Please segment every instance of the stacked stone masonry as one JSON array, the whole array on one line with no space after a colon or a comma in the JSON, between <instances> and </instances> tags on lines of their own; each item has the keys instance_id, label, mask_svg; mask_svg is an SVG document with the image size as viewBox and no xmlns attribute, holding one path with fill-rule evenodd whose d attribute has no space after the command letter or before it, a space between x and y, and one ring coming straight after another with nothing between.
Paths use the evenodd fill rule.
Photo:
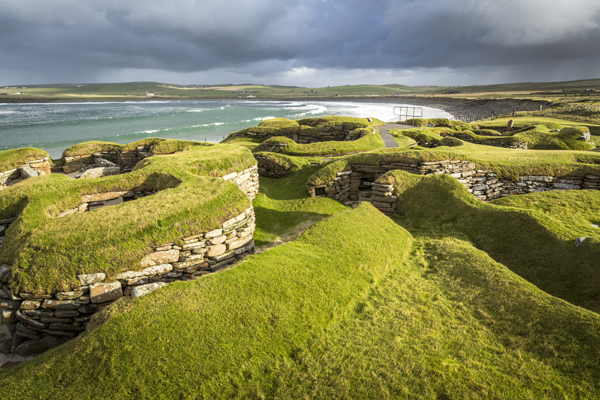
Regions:
<instances>
[{"instance_id":1,"label":"stacked stone masonry","mask_svg":"<svg viewBox=\"0 0 600 400\"><path fill-rule=\"evenodd\" d=\"M254 252L253 234L255 229L255 218L254 211L252 206L241 214L224 222L219 229L183 238L181 244L169 243L157 247L140 261L140 270L123 272L108 279L104 273L77 275L80 285L67 292L60 292L49 295L39 295L27 293L12 293L10 289L11 267L7 265L0 266L0 322L11 325L13 334L10 346L11 352L21 353L24 348L37 347L47 351L44 345L51 338L72 339L85 330L93 314L102 310L115 301L125 296L136 298L151 292L177 280L192 280L217 271L233 263ZM5 225L12 223L5 220L0 223Z\"/></svg>"},{"instance_id":2,"label":"stacked stone masonry","mask_svg":"<svg viewBox=\"0 0 600 400\"><path fill-rule=\"evenodd\" d=\"M422 175L448 174L457 179L479 200L486 201L517 194L554 190L600 189L600 176L594 175L586 175L582 177L521 176L517 181L500 178L492 170L478 170L475 164L469 161L453 160L445 160L436 162L406 163L394 163L382 162L378 165L364 165L356 164L351 166L351 170L338 172L334 180L321 185L307 185L308 194L312 197L330 197L341 201L352 200L366 199L371 202L384 213L390 214L392 210L385 204L390 204L391 199L384 200L380 198L391 196L387 187L374 183L378 178L390 170L401 170L411 173Z\"/></svg>"},{"instance_id":3,"label":"stacked stone masonry","mask_svg":"<svg viewBox=\"0 0 600 400\"><path fill-rule=\"evenodd\" d=\"M223 179L231 182L236 184L247 196L250 200L254 200L259 190L259 179L258 164L240 172L234 172L226 175L222 177Z\"/></svg>"},{"instance_id":4,"label":"stacked stone masonry","mask_svg":"<svg viewBox=\"0 0 600 400\"><path fill-rule=\"evenodd\" d=\"M135 150L129 151L113 151L99 152L91 154L71 156L63 156L63 171L66 173L71 173L86 169L97 164L97 159L102 159L107 160L121 167L122 171L130 171L140 161L145 158L152 156L152 146L138 146Z\"/></svg>"},{"instance_id":5,"label":"stacked stone masonry","mask_svg":"<svg viewBox=\"0 0 600 400\"><path fill-rule=\"evenodd\" d=\"M279 178L287 176L289 173L289 168L286 168L270 159L264 156L256 155L255 158L258 164L258 172L260 176L264 176L272 178Z\"/></svg>"},{"instance_id":6,"label":"stacked stone masonry","mask_svg":"<svg viewBox=\"0 0 600 400\"><path fill-rule=\"evenodd\" d=\"M17 181L31 177L41 175L51 174L51 163L47 156L42 159L26 161L21 167L6 171L0 172L0 189L4 188Z\"/></svg>"},{"instance_id":7,"label":"stacked stone masonry","mask_svg":"<svg viewBox=\"0 0 600 400\"><path fill-rule=\"evenodd\" d=\"M259 146L262 151L271 152L277 153L281 151L281 149L289 147L287 143L279 142L264 142L259 145Z\"/></svg>"},{"instance_id":8,"label":"stacked stone masonry","mask_svg":"<svg viewBox=\"0 0 600 400\"><path fill-rule=\"evenodd\" d=\"M353 133L354 133L354 129L350 130L345 128L341 125L336 125L332 127L323 126L320 133L314 136L310 135L303 135L301 130L294 133L288 133L280 131L275 134L271 134L262 132L256 132L246 131L243 135L257 138L266 139L273 137L280 136L286 137L299 144L307 144L328 141L350 141Z\"/></svg>"}]
</instances>

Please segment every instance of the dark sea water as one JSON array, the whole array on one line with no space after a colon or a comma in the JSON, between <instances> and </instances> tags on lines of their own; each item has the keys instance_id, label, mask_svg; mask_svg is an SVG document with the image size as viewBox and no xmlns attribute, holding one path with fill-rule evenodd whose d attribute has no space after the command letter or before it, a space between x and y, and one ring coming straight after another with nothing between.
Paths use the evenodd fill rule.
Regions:
<instances>
[{"instance_id":1,"label":"dark sea water","mask_svg":"<svg viewBox=\"0 0 600 400\"><path fill-rule=\"evenodd\" d=\"M279 117L295 119L333 115L356 117L375 117L385 121L398 120L392 109L400 104L344 102L254 101L170 101L140 102L0 104L0 150L31 146L48 151L52 158L59 158L64 150L74 144L94 140L113 142L124 144L151 137L218 142L231 133L257 124L264 119ZM451 118L450 114L438 109L423 107L424 118Z\"/></svg>"}]
</instances>

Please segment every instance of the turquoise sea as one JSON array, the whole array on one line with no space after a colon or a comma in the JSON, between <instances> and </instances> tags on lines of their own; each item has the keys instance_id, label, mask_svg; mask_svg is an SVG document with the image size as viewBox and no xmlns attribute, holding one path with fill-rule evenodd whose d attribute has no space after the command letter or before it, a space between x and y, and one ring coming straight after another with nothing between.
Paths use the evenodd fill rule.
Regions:
<instances>
[{"instance_id":1,"label":"turquoise sea","mask_svg":"<svg viewBox=\"0 0 600 400\"><path fill-rule=\"evenodd\" d=\"M346 102L292 101L240 101L153 101L137 102L0 104L0 150L31 146L48 151L52 158L60 158L64 150L74 144L87 141L96 140L125 144L145 138L154 137L214 142L218 142L231 133L257 124L264 119L279 117L294 119L335 115L358 117L373 117L388 121L396 120L393 110L397 104ZM423 107L424 118L451 118L450 114L438 109Z\"/></svg>"}]
</instances>

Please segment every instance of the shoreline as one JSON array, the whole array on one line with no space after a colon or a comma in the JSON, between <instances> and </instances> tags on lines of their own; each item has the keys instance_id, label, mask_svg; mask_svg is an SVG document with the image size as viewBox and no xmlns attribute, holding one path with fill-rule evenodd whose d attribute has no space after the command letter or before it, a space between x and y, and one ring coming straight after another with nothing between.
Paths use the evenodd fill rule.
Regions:
<instances>
[{"instance_id":1,"label":"shoreline","mask_svg":"<svg viewBox=\"0 0 600 400\"><path fill-rule=\"evenodd\" d=\"M0 99L1 104L25 104L90 103L149 102L212 101L260 101L329 102L381 103L410 105L415 106L422 106L444 110L458 120L468 121L479 120L502 114L509 114L515 111L534 111L539 110L541 106L545 108L551 104L547 101L506 99L469 99L446 97L391 96L385 97L371 97L358 96L354 97L316 97L252 98L200 99L186 99L162 97L131 99L32 99L16 101L4 101L10 99Z\"/></svg>"}]
</instances>

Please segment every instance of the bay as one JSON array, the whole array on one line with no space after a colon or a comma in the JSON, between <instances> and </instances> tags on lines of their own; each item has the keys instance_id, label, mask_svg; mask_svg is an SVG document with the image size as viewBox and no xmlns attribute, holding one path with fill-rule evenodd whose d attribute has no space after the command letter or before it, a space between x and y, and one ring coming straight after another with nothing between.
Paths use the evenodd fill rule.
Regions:
<instances>
[{"instance_id":1,"label":"bay","mask_svg":"<svg viewBox=\"0 0 600 400\"><path fill-rule=\"evenodd\" d=\"M19 104L0 104L0 150L32 146L48 151L52 159L60 158L65 149L77 143L95 140L124 144L151 137L214 142L219 142L231 133L257 124L266 119L280 117L295 119L336 115L354 117L373 117L388 121L399 119L394 114L394 107L404 104L346 102L300 101L241 101L178 101L51 103ZM423 107L423 118L453 118L450 114L438 109Z\"/></svg>"}]
</instances>

